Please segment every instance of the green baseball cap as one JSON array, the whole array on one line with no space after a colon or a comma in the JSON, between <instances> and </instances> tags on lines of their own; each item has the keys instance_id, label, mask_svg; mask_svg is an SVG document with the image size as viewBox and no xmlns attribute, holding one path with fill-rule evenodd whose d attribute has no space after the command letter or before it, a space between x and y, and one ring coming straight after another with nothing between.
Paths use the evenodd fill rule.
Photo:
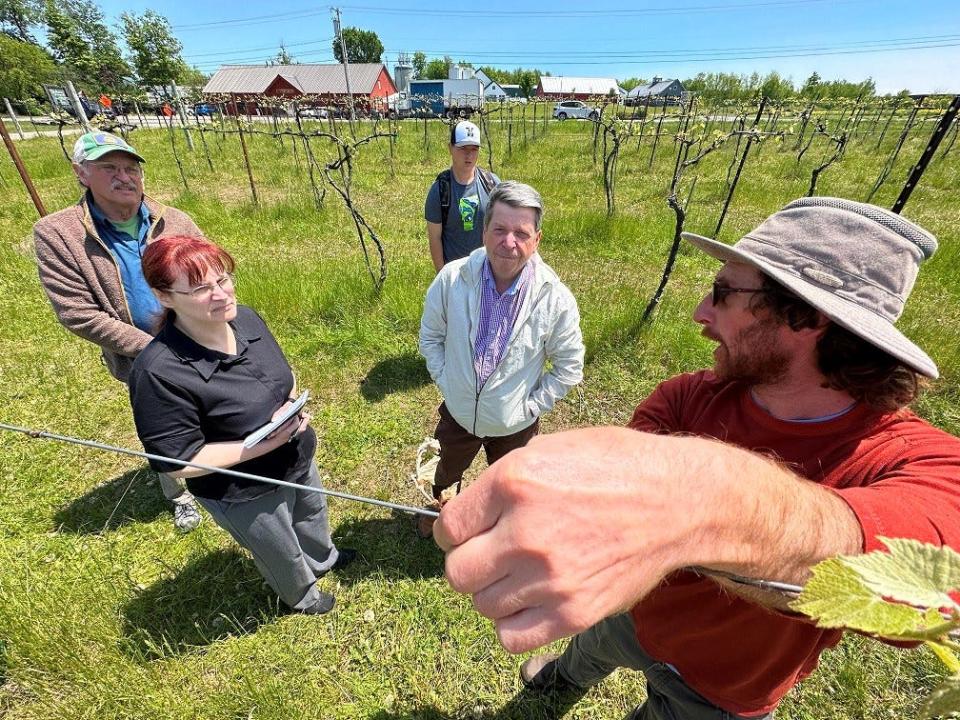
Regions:
<instances>
[{"instance_id":1,"label":"green baseball cap","mask_svg":"<svg viewBox=\"0 0 960 720\"><path fill-rule=\"evenodd\" d=\"M95 160L108 153L116 151L124 152L131 155L141 162L145 162L144 158L122 138L106 132L91 132L83 135L77 140L74 146L72 160L78 164L86 161Z\"/></svg>"}]
</instances>

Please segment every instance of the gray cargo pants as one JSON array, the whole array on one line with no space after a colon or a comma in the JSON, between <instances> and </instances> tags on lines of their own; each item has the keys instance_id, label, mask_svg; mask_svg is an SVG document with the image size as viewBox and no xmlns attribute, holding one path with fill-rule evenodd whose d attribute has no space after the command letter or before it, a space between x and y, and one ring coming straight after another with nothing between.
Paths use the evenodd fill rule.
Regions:
<instances>
[{"instance_id":1,"label":"gray cargo pants","mask_svg":"<svg viewBox=\"0 0 960 720\"><path fill-rule=\"evenodd\" d=\"M257 567L267 582L286 605L295 610L304 610L319 600L316 578L330 569L339 557L330 535L326 496L320 493L284 487L277 488L259 497L242 502L226 502L197 497L198 502L208 511L218 525L228 531L239 544L249 550ZM312 464L305 486L322 487L316 466Z\"/></svg>"},{"instance_id":2,"label":"gray cargo pants","mask_svg":"<svg viewBox=\"0 0 960 720\"><path fill-rule=\"evenodd\" d=\"M596 684L620 667L641 671L646 676L648 699L627 716L628 720L740 720L743 716L736 715L712 704L687 685L679 674L668 665L657 661L647 655L637 641L633 619L627 612L606 619L572 638L557 665L560 675L574 685L585 688ZM771 714L752 716L749 720L771 720Z\"/></svg>"}]
</instances>

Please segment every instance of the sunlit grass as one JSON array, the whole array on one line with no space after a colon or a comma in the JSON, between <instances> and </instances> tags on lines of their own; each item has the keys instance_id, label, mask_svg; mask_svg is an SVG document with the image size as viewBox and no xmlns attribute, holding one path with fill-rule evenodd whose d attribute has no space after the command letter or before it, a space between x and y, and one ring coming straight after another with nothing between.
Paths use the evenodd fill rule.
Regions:
<instances>
[{"instance_id":1,"label":"sunlit grass","mask_svg":"<svg viewBox=\"0 0 960 720\"><path fill-rule=\"evenodd\" d=\"M132 459L0 433L0 713L11 718L444 718L547 718L550 712L518 697L517 660L499 649L490 626L444 584L440 551L414 538L410 522L368 507L332 500L332 524L337 542L359 548L362 559L340 578L323 581L339 597L336 612L318 619L283 615L250 561L210 521L188 536L176 536L153 476ZM419 502L409 480L416 446L435 426L438 397L415 350L423 293L432 278L422 217L424 193L447 160L444 125L419 122L402 122L392 165L386 139L357 152L353 199L387 246L389 276L382 293L374 294L351 219L337 195L328 191L321 211L315 208L301 148L260 136L248 140L260 207L254 207L237 137L207 134L211 173L201 143L189 154L180 131L173 137L191 190L184 190L166 131L137 131L129 139L148 158L148 192L188 212L238 259L238 293L267 319L298 373L300 385L312 389L319 462L332 488L403 502ZM658 381L709 362L711 349L689 317L716 269L714 262L685 248L652 323L639 318L657 284L673 232L673 215L664 200L674 159L671 138L662 137L650 172L650 136L625 143L620 162L616 217L607 218L599 169L593 165L590 124L573 121L524 130L516 113L508 158L508 123L492 119L495 172L536 185L548 204L541 252L579 298L588 355L584 384L544 420L547 430L626 421L634 406ZM107 375L94 348L59 327L43 295L29 251L34 211L8 160L0 163L1 220L0 299L7 322L0 324L0 416L3 420L137 448L124 388ZM922 414L951 432L960 432L960 296L958 158L959 150L932 164L905 212L941 237L941 250L922 272L902 325L939 363L944 376L916 406ZM893 651L866 640L850 639L825 657L823 669L788 698L778 718L912 718L919 698L934 682L938 666L924 653ZM810 170L827 150L815 145L799 165L789 143L767 142L753 151L720 236L730 242L808 187ZM879 153L870 141L854 142L843 161L823 174L818 192L864 199L897 136L892 128ZM17 144L49 209L74 203L79 193L54 137ZM724 200L730 147L689 172L698 179L687 229L711 235ZM642 697L642 680L622 673L591 692L568 717L619 718ZM893 175L874 200L889 207L926 139L925 129L908 139ZM335 155L329 141L314 140L311 147L322 163Z\"/></svg>"}]
</instances>

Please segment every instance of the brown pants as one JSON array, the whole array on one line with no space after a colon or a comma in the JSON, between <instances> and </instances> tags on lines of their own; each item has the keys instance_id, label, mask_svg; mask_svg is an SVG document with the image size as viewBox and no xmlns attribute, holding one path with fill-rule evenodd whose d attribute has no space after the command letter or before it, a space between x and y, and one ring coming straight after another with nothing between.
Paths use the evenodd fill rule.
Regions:
<instances>
[{"instance_id":1,"label":"brown pants","mask_svg":"<svg viewBox=\"0 0 960 720\"><path fill-rule=\"evenodd\" d=\"M539 418L531 425L513 434L497 437L477 437L466 430L455 421L443 402L439 408L440 419L435 432L435 438L439 441L440 449L439 463L436 469L433 487L433 496L438 499L443 490L462 481L463 474L471 464L482 446L485 451L487 462L491 465L511 451L524 446L539 432Z\"/></svg>"}]
</instances>

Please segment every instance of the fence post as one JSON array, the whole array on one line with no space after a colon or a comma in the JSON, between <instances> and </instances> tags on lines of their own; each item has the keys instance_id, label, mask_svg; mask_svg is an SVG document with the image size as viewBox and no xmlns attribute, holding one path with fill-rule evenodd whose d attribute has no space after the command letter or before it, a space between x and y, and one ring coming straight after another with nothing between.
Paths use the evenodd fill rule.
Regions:
<instances>
[{"instance_id":1,"label":"fence post","mask_svg":"<svg viewBox=\"0 0 960 720\"><path fill-rule=\"evenodd\" d=\"M960 95L956 95L945 113L940 119L920 159L913 168L904 187L892 208L893 212L899 214L902 210L940 143L950 127L960 109Z\"/></svg>"},{"instance_id":2,"label":"fence post","mask_svg":"<svg viewBox=\"0 0 960 720\"><path fill-rule=\"evenodd\" d=\"M88 133L93 131L73 84L71 81L67 81L66 86L67 92L76 113L77 119L84 128L84 131Z\"/></svg>"},{"instance_id":3,"label":"fence post","mask_svg":"<svg viewBox=\"0 0 960 720\"><path fill-rule=\"evenodd\" d=\"M175 102L182 124L184 133L186 137L189 150L194 152L194 143L189 128L183 101L176 83L171 81L171 86Z\"/></svg>"},{"instance_id":4,"label":"fence post","mask_svg":"<svg viewBox=\"0 0 960 720\"><path fill-rule=\"evenodd\" d=\"M1 117L0 119L0 134L6 147L35 206L41 217L44 217L47 213L43 204L21 159Z\"/></svg>"},{"instance_id":5,"label":"fence post","mask_svg":"<svg viewBox=\"0 0 960 720\"><path fill-rule=\"evenodd\" d=\"M5 105L8 113L19 135L21 140L25 139L24 133L18 120L13 110L10 102L8 98L4 98Z\"/></svg>"}]
</instances>

